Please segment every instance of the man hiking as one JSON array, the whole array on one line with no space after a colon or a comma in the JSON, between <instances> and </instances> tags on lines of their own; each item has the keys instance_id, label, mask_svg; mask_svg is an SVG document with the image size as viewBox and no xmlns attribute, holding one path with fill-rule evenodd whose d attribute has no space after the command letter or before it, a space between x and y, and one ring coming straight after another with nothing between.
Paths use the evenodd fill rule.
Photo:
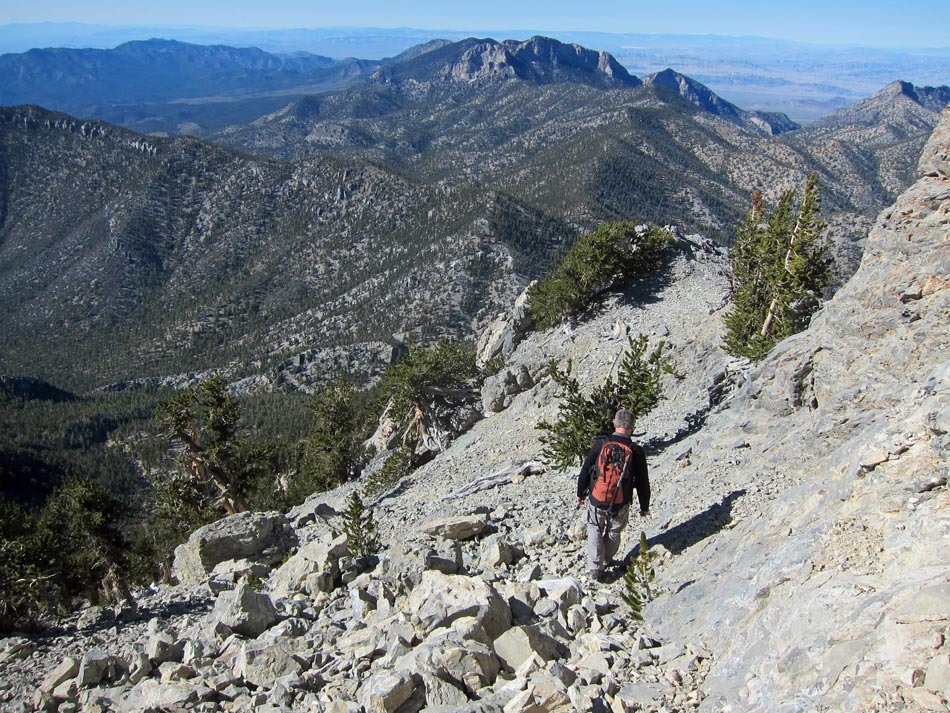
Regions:
<instances>
[{"instance_id":1,"label":"man hiking","mask_svg":"<svg viewBox=\"0 0 950 713\"><path fill-rule=\"evenodd\" d=\"M610 437L602 436L596 439L580 470L577 489L578 507L587 499L586 515L587 533L587 560L589 572L593 579L600 582L605 580L605 569L619 549L621 533L627 522L634 489L636 490L641 516L649 515L650 489L645 453L642 448L632 442L630 437L635 419L633 411L622 409L617 412L613 420L614 432Z\"/></svg>"}]
</instances>

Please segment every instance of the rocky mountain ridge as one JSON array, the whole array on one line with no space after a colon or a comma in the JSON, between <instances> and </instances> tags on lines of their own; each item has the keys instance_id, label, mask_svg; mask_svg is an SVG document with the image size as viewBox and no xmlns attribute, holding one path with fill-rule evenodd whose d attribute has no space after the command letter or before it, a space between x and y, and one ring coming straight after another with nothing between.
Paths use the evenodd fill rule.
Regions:
<instances>
[{"instance_id":1,"label":"rocky mountain ridge","mask_svg":"<svg viewBox=\"0 0 950 713\"><path fill-rule=\"evenodd\" d=\"M385 544L378 563L349 558L339 530L341 510L355 484L313 498L287 514L242 514L199 531L175 554L180 586L140 592L140 609L89 610L75 623L75 635L47 640L8 639L1 646L9 705L67 705L113 709L400 711L483 712L598 710L629 711L941 711L950 702L950 571L944 542L950 533L947 457L950 440L950 110L946 110L920 161L921 178L878 218L859 269L802 333L787 340L753 370L727 359L719 347L726 285L723 253L706 240L682 238L666 278L616 294L571 327L532 335L511 350L505 369L531 376L512 382L508 398L434 460L373 502ZM679 376L669 376L667 398L636 427L647 446L654 493L651 521L630 523L620 553L633 558L641 527L658 555L656 597L644 610L645 624L637 626L618 602L619 581L600 585L583 579L583 552L573 514L574 474L546 470L538 462L537 420L557 412L556 387L542 372L548 359L573 359L581 382L592 387L609 374L629 332L668 340Z\"/></svg>"},{"instance_id":2,"label":"rocky mountain ridge","mask_svg":"<svg viewBox=\"0 0 950 713\"><path fill-rule=\"evenodd\" d=\"M862 143L884 145L909 139L917 134L917 130L930 122L927 118L934 112L939 113L950 101L950 87L916 87L907 82L898 80L887 85L870 96L852 105L835 111L810 125L801 132L806 136L833 136L839 139L854 139L859 136Z\"/></svg>"},{"instance_id":3,"label":"rocky mountain ridge","mask_svg":"<svg viewBox=\"0 0 950 713\"><path fill-rule=\"evenodd\" d=\"M704 110L755 131L765 131L773 136L800 129L800 125L792 121L785 114L752 111L748 112L721 98L704 85L674 70L668 68L662 71L646 76L643 81L645 84L663 87L675 92L692 103Z\"/></svg>"},{"instance_id":4,"label":"rocky mountain ridge","mask_svg":"<svg viewBox=\"0 0 950 713\"><path fill-rule=\"evenodd\" d=\"M191 138L148 138L100 122L84 121L34 108L0 110L4 175L0 291L10 322L5 338L7 368L19 373L41 353L50 356L49 339L91 351L84 361L97 384L123 376L124 366L114 371L107 361L117 355L98 338L136 350L142 377L170 355L198 349L213 332L215 343L226 334L232 358L282 360L310 350L381 339L426 325L447 334L483 314L486 319L512 298L543 260L543 241L555 246L562 237L541 226L533 268L510 247L492 248L494 203L479 193L418 183L379 167L327 159L288 164L252 159ZM502 281L489 279L499 269L510 274ZM165 365L151 373L176 373ZM426 297L425 282L439 294ZM410 305L425 305L425 314Z\"/></svg>"}]
</instances>

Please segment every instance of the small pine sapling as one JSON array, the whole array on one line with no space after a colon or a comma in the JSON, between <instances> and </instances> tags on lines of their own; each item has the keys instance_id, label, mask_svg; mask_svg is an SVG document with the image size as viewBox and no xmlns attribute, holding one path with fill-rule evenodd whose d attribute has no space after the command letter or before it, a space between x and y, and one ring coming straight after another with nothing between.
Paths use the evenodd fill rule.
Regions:
<instances>
[{"instance_id":1,"label":"small pine sapling","mask_svg":"<svg viewBox=\"0 0 950 713\"><path fill-rule=\"evenodd\" d=\"M665 343L661 341L651 352L647 352L648 336L641 334L637 337L628 337L628 348L619 355L619 366L616 378L610 376L588 394L583 391L580 383L572 374L573 364L569 361L563 370L552 360L548 373L559 388L557 396L560 402L557 416L554 421L541 420L536 427L544 432L540 438L543 447L542 456L557 469L566 470L583 460L595 436L611 433L613 415L621 408L632 410L637 420L651 411L663 395L662 378L665 373L675 374L671 361L665 353Z\"/></svg>"},{"instance_id":2,"label":"small pine sapling","mask_svg":"<svg viewBox=\"0 0 950 713\"><path fill-rule=\"evenodd\" d=\"M639 548L637 556L629 565L623 579L625 587L620 595L623 601L630 607L632 612L631 617L634 621L643 622L642 606L652 600L653 596L651 585L655 576L653 564L657 554L650 551L645 532L641 531Z\"/></svg>"},{"instance_id":3,"label":"small pine sapling","mask_svg":"<svg viewBox=\"0 0 950 713\"><path fill-rule=\"evenodd\" d=\"M370 509L365 508L357 492L354 491L351 495L344 517L343 527L350 553L357 559L361 559L372 556L380 550L381 546L378 535L378 530Z\"/></svg>"}]
</instances>

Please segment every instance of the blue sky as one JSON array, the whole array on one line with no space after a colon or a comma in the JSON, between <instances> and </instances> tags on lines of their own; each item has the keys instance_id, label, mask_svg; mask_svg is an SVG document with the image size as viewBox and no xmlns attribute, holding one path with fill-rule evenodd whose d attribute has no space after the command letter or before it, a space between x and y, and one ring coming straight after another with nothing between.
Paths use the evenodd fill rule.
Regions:
<instances>
[{"instance_id":1,"label":"blue sky","mask_svg":"<svg viewBox=\"0 0 950 713\"><path fill-rule=\"evenodd\" d=\"M0 25L23 22L76 22L113 25L164 25L254 28L309 28L343 26L461 30L605 31L615 33L753 35L831 44L857 44L880 47L893 46L947 47L950 42L950 0L798 0L794 2L682 0L630 0L623 2L576 0L471 0L459 3L452 0L416 0L408 3L395 0L269 0L159 0L146 3L129 0L29 0L22 2L3 0L0 4Z\"/></svg>"}]
</instances>

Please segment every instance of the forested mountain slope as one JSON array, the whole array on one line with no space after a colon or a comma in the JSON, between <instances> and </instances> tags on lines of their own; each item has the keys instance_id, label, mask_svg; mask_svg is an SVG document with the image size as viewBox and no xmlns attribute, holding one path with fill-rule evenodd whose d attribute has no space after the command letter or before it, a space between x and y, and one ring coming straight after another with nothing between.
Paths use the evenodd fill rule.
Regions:
<instances>
[{"instance_id":1,"label":"forested mountain slope","mask_svg":"<svg viewBox=\"0 0 950 713\"><path fill-rule=\"evenodd\" d=\"M239 362L238 372L256 372L310 348L389 339L394 331L416 331L422 339L466 332L471 322L491 315L545 268L546 261L572 231L487 192L421 183L388 170L358 162L316 158L291 164L252 158L190 138L148 138L98 122L79 120L32 107L0 111L0 166L3 174L0 234L0 294L7 326L3 331L4 370L13 374L37 373L88 384Z\"/></svg>"},{"instance_id":2,"label":"forested mountain slope","mask_svg":"<svg viewBox=\"0 0 950 713\"><path fill-rule=\"evenodd\" d=\"M433 43L395 59L348 92L304 98L257 122L232 126L214 137L246 153L193 139L142 136L110 125L25 107L1 110L0 298L12 327L4 332L9 374L39 374L62 386L87 385L232 365L235 377L261 375L265 384L283 378L309 389L315 380L351 370L364 379L379 369L394 332L425 341L445 334L468 338L581 234L606 221L623 219L674 225L728 244L755 188L771 200L817 172L842 280L855 269L871 217L909 180L912 151L917 151L945 91L898 84L825 126L771 135L777 129L719 99L702 85L669 71L643 85L606 54L536 36L526 42L483 40Z\"/></svg>"}]
</instances>

